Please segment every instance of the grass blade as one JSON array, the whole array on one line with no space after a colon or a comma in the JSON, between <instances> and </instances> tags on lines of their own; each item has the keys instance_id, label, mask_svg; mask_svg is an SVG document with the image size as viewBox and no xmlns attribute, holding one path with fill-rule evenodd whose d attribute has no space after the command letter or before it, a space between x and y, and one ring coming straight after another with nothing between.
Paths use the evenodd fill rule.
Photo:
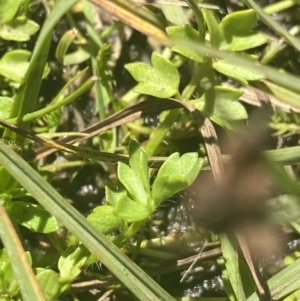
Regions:
<instances>
[{"instance_id":1,"label":"grass blade","mask_svg":"<svg viewBox=\"0 0 300 301\"><path fill-rule=\"evenodd\" d=\"M293 292L300 288L300 281L299 277L300 267L300 259L295 261L295 262L284 269L277 274L268 281L268 285L271 291L272 296L274 300L280 300L289 295ZM246 301L259 301L259 298L255 292Z\"/></svg>"},{"instance_id":2,"label":"grass blade","mask_svg":"<svg viewBox=\"0 0 300 301\"><path fill-rule=\"evenodd\" d=\"M19 118L26 114L34 111L39 92L44 70L48 58L49 46L50 48L52 33L54 28L61 18L78 0L61 0L56 5L49 16L41 30L33 52L28 70L18 91L10 116L12 118L18 117ZM16 135L7 129L3 136L15 139ZM29 128L29 122L25 123L21 123L19 126L25 130ZM22 136L18 136L18 141L20 142L24 141Z\"/></svg>"},{"instance_id":3,"label":"grass blade","mask_svg":"<svg viewBox=\"0 0 300 301\"><path fill-rule=\"evenodd\" d=\"M291 45L297 49L299 52L300 50L300 43L299 39L293 36L283 27L274 20L266 13L252 0L243 0L244 3L248 6L254 9L257 14L262 21L277 33L286 41Z\"/></svg>"},{"instance_id":4,"label":"grass blade","mask_svg":"<svg viewBox=\"0 0 300 301\"><path fill-rule=\"evenodd\" d=\"M0 205L0 235L3 243L6 249L8 255L10 259L10 262L15 274L21 291L22 297L24 301L38 300L42 301L46 301L45 297L37 281L29 263L25 252L20 241L13 225L5 209L1 203Z\"/></svg>"},{"instance_id":5,"label":"grass blade","mask_svg":"<svg viewBox=\"0 0 300 301\"><path fill-rule=\"evenodd\" d=\"M78 211L65 201L63 197L30 166L4 143L0 140L0 162L7 170L41 205L60 221L73 233L77 235L78 239L119 279L135 295L141 300L171 300L175 300L165 291L150 277L127 257L111 242L101 233L97 232Z\"/></svg>"}]
</instances>

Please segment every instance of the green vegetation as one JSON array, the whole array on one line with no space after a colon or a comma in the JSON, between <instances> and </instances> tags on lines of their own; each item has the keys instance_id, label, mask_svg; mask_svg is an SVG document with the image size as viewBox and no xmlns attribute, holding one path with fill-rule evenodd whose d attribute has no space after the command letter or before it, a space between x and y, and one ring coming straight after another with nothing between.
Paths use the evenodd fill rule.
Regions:
<instances>
[{"instance_id":1,"label":"green vegetation","mask_svg":"<svg viewBox=\"0 0 300 301\"><path fill-rule=\"evenodd\" d=\"M282 0L262 8L259 1L155 1L150 4L126 0L48 0L39 2L31 0L0 0L0 121L2 138L0 142L0 275L0 300L209 300L214 301L271 300L298 300L300 291L299 268L300 260L297 248L275 250L279 244L272 242L274 237L296 244L300 233L300 193L298 164L300 147L297 143L300 125L299 25L291 12L300 1ZM230 153L231 160L228 169L222 165L229 162L220 137L240 134L246 127L251 137L240 135L240 148ZM271 192L262 175L266 172L281 193L261 193L259 186ZM283 16L287 9L287 30L273 18L272 14ZM81 187L96 195L96 201L90 202ZM266 151L264 145L270 136L275 143ZM268 121L255 110L256 106L269 115ZM258 263L271 259L277 260L267 267ZM268 252L255 253L255 244ZM212 173L214 185L207 180ZM83 194L83 203L77 200Z\"/></svg>"}]
</instances>

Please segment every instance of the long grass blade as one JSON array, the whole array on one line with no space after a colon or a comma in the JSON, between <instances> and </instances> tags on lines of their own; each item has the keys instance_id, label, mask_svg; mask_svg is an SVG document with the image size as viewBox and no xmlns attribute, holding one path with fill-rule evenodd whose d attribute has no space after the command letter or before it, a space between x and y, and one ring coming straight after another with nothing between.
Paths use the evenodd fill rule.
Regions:
<instances>
[{"instance_id":1,"label":"long grass blade","mask_svg":"<svg viewBox=\"0 0 300 301\"><path fill-rule=\"evenodd\" d=\"M30 62L30 64L22 83L18 91L10 116L12 118L16 117L20 118L24 115L33 112L35 108L43 76L44 69L48 58L48 54L51 42L52 33L55 26L61 18L78 0L61 0L55 6L42 28L37 41ZM16 139L16 135L7 129L3 135L12 139ZM19 125L25 130L29 128L29 122L24 122ZM24 141L21 135L17 140L21 143Z\"/></svg>"},{"instance_id":2,"label":"long grass blade","mask_svg":"<svg viewBox=\"0 0 300 301\"><path fill-rule=\"evenodd\" d=\"M136 265L126 256L110 241L101 233L97 232L76 209L73 208L52 186L19 156L14 152L4 143L0 140L0 162L9 173L48 211L54 216L86 246L118 279L135 295L141 300L151 300L155 301L162 300L175 300L165 291L151 278L141 269Z\"/></svg>"},{"instance_id":3,"label":"long grass blade","mask_svg":"<svg viewBox=\"0 0 300 301\"><path fill-rule=\"evenodd\" d=\"M252 0L243 0L244 3L255 10L261 20L272 29L279 34L282 38L299 51L300 51L300 43L299 39L293 36L279 24L274 20L265 12Z\"/></svg>"},{"instance_id":4,"label":"long grass blade","mask_svg":"<svg viewBox=\"0 0 300 301\"><path fill-rule=\"evenodd\" d=\"M1 203L0 205L0 233L1 239L4 245L8 255L10 259L10 262L15 274L21 291L22 297L24 301L30 301L34 300L47 301L37 281L29 263L25 252L20 241L13 225L5 209Z\"/></svg>"}]
</instances>

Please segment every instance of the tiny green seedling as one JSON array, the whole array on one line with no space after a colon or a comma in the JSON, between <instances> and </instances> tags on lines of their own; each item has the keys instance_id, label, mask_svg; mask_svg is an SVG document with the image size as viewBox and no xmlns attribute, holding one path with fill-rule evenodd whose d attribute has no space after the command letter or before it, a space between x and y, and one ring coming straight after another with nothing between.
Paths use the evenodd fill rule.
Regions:
<instances>
[{"instance_id":1,"label":"tiny green seedling","mask_svg":"<svg viewBox=\"0 0 300 301\"><path fill-rule=\"evenodd\" d=\"M172 154L165 162L160 169L151 187L150 183L150 169L148 166L148 160L144 149L135 140L131 140L129 147L129 165L119 162L118 165L118 174L119 182L116 188L109 185L106 186L106 191L107 205L96 207L93 212L87 219L100 231L106 233L118 229L128 238L132 237L149 218L159 205L173 195L191 185L197 177L202 165L202 159L198 158L198 153L186 153L180 157L178 153Z\"/></svg>"}]
</instances>

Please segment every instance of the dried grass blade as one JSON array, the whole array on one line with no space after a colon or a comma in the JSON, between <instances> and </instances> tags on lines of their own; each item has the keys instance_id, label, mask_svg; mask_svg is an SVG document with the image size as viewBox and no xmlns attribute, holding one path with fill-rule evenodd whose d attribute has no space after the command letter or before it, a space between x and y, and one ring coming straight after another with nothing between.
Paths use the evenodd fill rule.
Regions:
<instances>
[{"instance_id":1,"label":"dried grass blade","mask_svg":"<svg viewBox=\"0 0 300 301\"><path fill-rule=\"evenodd\" d=\"M160 25L159 19L148 11L143 9L142 7L130 1L116 0L106 1L108 0L88 0L93 4L98 7L106 11L126 24L135 29L141 32L166 44L170 44L169 38L164 31L164 27Z\"/></svg>"}]
</instances>

